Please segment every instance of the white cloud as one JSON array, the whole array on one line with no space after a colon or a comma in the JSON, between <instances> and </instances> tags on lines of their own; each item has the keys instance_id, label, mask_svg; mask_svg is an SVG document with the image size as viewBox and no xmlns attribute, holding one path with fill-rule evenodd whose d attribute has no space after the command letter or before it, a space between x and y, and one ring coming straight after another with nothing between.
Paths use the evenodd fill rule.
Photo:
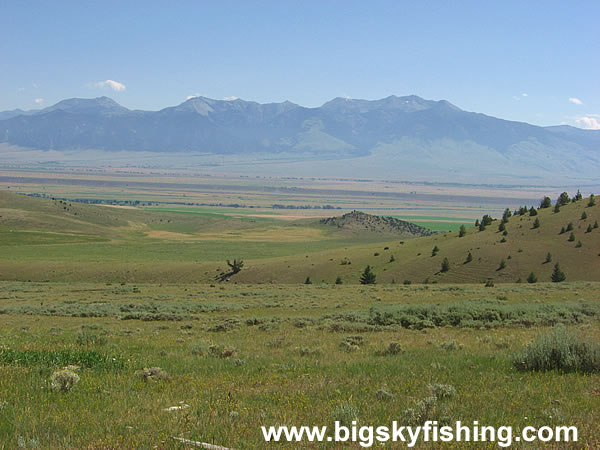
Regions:
<instances>
[{"instance_id":1,"label":"white cloud","mask_svg":"<svg viewBox=\"0 0 600 450\"><path fill-rule=\"evenodd\" d=\"M528 95L529 94L525 93L520 94L523 96L521 97L528 97Z\"/></svg>"},{"instance_id":2,"label":"white cloud","mask_svg":"<svg viewBox=\"0 0 600 450\"><path fill-rule=\"evenodd\" d=\"M44 101L44 99L42 98L35 98L34 101L36 104L42 104Z\"/></svg>"},{"instance_id":3,"label":"white cloud","mask_svg":"<svg viewBox=\"0 0 600 450\"><path fill-rule=\"evenodd\" d=\"M102 87L100 88L108 87L115 91L119 92L122 91L126 90L126 86L122 83L112 80L109 79L107 80L94 83L95 88L96 87Z\"/></svg>"},{"instance_id":4,"label":"white cloud","mask_svg":"<svg viewBox=\"0 0 600 450\"><path fill-rule=\"evenodd\" d=\"M229 97L224 97L223 100L228 101L233 101L238 99L238 97L234 96L227 96Z\"/></svg>"},{"instance_id":5,"label":"white cloud","mask_svg":"<svg viewBox=\"0 0 600 450\"><path fill-rule=\"evenodd\" d=\"M23 87L21 87L17 89L18 94L19 93L25 91L25 88Z\"/></svg>"},{"instance_id":6,"label":"white cloud","mask_svg":"<svg viewBox=\"0 0 600 450\"><path fill-rule=\"evenodd\" d=\"M568 101L577 105L583 105L583 102L579 99L574 97L570 97L568 100Z\"/></svg>"},{"instance_id":7,"label":"white cloud","mask_svg":"<svg viewBox=\"0 0 600 450\"><path fill-rule=\"evenodd\" d=\"M596 130L600 130L600 114L590 114L586 116L580 116L575 119L575 121L579 127L586 129Z\"/></svg>"}]
</instances>

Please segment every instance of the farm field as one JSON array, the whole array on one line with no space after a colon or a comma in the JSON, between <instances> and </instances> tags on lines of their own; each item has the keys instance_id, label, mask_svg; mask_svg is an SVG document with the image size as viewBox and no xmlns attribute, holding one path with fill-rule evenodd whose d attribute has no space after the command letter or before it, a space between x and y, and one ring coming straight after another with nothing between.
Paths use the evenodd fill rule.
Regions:
<instances>
[{"instance_id":1,"label":"farm field","mask_svg":"<svg viewBox=\"0 0 600 450\"><path fill-rule=\"evenodd\" d=\"M583 340L599 341L600 284L589 282L527 285L507 284L489 289L480 285L361 286L311 285L249 285L1 282L0 314L0 441L3 447L84 448L182 448L173 436L240 449L265 447L259 425L332 425L334 420L358 420L360 425L418 421L426 417L442 421L476 421L488 425L537 426L576 425L579 430L579 442L594 448L599 442L600 376L596 374L518 371L512 361L542 331L561 323ZM53 372L69 364L80 380L69 392L54 392L49 381ZM439 389L447 393L422 411L422 402ZM159 367L162 371L144 377L143 369ZM294 444L294 448L314 448L306 442ZM183 409L165 410L176 405Z\"/></svg>"}]
</instances>

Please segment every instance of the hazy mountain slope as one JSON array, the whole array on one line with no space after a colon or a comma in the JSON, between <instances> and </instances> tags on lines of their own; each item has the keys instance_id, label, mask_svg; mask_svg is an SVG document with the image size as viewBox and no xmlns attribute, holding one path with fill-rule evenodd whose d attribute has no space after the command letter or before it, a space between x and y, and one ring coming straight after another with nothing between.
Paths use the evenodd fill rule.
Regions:
<instances>
[{"instance_id":1,"label":"hazy mountain slope","mask_svg":"<svg viewBox=\"0 0 600 450\"><path fill-rule=\"evenodd\" d=\"M545 128L464 111L445 101L429 101L416 96L401 97L391 96L373 101L337 98L317 108L306 108L289 102L265 104L240 100L222 101L200 97L192 98L179 105L154 112L128 110L107 97L65 100L42 110L19 113L15 111L0 114L0 142L42 150L67 150L142 151L164 153L251 155L286 155L298 158L368 158L359 165L386 176L391 164L409 172L431 176L448 169L460 176L475 172L487 175L546 177L559 176L592 180L600 169L600 131L581 130L565 126Z\"/></svg>"}]
</instances>

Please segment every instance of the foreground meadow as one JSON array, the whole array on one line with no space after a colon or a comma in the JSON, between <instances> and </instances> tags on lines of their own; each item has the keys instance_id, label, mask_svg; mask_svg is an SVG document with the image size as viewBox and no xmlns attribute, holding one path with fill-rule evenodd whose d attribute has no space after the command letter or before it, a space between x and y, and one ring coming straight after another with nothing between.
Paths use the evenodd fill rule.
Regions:
<instances>
[{"instance_id":1,"label":"foreground meadow","mask_svg":"<svg viewBox=\"0 0 600 450\"><path fill-rule=\"evenodd\" d=\"M420 413L436 419L511 426L577 425L580 433L578 448L599 446L600 378L598 374L517 371L512 359L541 332L561 323L587 341L600 342L600 284L590 282L530 285L510 284L487 288L480 285L304 285L168 284L53 283L1 282L0 295L0 447L175 448L184 446L171 437L182 437L238 449L266 447L259 425L332 425L334 419L376 425L414 419L434 384L451 385L457 392ZM80 380L68 393L53 390L50 380L54 371L69 365ZM278 444L287 448L311 447L306 443ZM162 368L162 372L143 372L143 368Z\"/></svg>"}]
</instances>

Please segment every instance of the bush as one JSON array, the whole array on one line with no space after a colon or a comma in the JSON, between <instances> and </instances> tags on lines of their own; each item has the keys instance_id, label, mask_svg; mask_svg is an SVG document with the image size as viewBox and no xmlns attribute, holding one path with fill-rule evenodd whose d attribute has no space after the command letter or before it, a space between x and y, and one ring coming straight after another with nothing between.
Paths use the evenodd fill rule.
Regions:
<instances>
[{"instance_id":1,"label":"bush","mask_svg":"<svg viewBox=\"0 0 600 450\"><path fill-rule=\"evenodd\" d=\"M146 382L150 381L154 381L167 380L169 377L166 371L159 367L152 367L150 368L145 368L142 370L136 372L136 375L144 381Z\"/></svg>"},{"instance_id":2,"label":"bush","mask_svg":"<svg viewBox=\"0 0 600 450\"><path fill-rule=\"evenodd\" d=\"M348 426L352 423L352 421L358 420L359 411L357 407L349 403L344 403L335 407L332 411L331 415L334 422L339 422L340 424Z\"/></svg>"},{"instance_id":3,"label":"bush","mask_svg":"<svg viewBox=\"0 0 600 450\"><path fill-rule=\"evenodd\" d=\"M450 263L448 259L449 258L444 258L441 265L441 272L448 272L450 268Z\"/></svg>"},{"instance_id":4,"label":"bush","mask_svg":"<svg viewBox=\"0 0 600 450\"><path fill-rule=\"evenodd\" d=\"M445 384L435 384L427 386L432 395L439 400L446 398L452 397L452 396L456 395L456 390L453 386Z\"/></svg>"},{"instance_id":5,"label":"bush","mask_svg":"<svg viewBox=\"0 0 600 450\"><path fill-rule=\"evenodd\" d=\"M388 346L381 350L379 350L375 352L376 356L395 356L403 352L403 351L400 344L396 342L392 342L388 344Z\"/></svg>"},{"instance_id":6,"label":"bush","mask_svg":"<svg viewBox=\"0 0 600 450\"><path fill-rule=\"evenodd\" d=\"M51 388L56 391L65 392L69 391L80 381L80 377L77 374L70 370L60 370L53 373L50 379L51 384Z\"/></svg>"},{"instance_id":7,"label":"bush","mask_svg":"<svg viewBox=\"0 0 600 450\"><path fill-rule=\"evenodd\" d=\"M543 371L557 370L563 372L600 373L600 348L598 344L581 341L563 326L556 326L549 331L540 335L534 342L529 345L520 353L514 356L513 363L518 370L525 371Z\"/></svg>"}]
</instances>

